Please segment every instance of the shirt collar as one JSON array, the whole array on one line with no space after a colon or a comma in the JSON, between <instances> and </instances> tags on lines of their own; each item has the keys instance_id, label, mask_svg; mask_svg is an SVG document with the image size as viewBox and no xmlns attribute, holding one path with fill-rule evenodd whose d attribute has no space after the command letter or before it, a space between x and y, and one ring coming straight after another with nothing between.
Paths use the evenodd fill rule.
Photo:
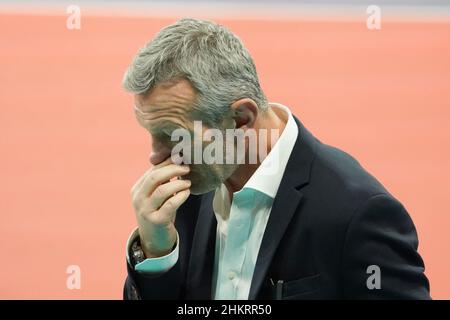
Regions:
<instances>
[{"instance_id":1,"label":"shirt collar","mask_svg":"<svg viewBox=\"0 0 450 320\"><path fill-rule=\"evenodd\" d=\"M277 114L286 122L286 126L273 147L266 157L257 169L244 186L243 188L250 188L258 191L274 199L278 190L282 178L288 161L298 135L298 128L292 115L288 107L277 103L271 103L270 105Z\"/></svg>"}]
</instances>

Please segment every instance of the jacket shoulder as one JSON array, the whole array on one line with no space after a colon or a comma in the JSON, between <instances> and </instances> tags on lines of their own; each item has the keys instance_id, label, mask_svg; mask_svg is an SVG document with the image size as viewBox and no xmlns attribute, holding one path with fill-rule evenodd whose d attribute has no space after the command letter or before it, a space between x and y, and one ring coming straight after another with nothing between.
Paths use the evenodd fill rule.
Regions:
<instances>
[{"instance_id":1,"label":"jacket shoulder","mask_svg":"<svg viewBox=\"0 0 450 320\"><path fill-rule=\"evenodd\" d=\"M305 193L307 194L310 201L324 209L316 212L323 212L334 222L341 220L344 223L349 221L354 213L365 203L371 198L377 195L384 195L394 201L397 201L379 181L371 174L353 157L347 153L337 148L318 142L316 153L311 169L309 185L305 189Z\"/></svg>"}]
</instances>

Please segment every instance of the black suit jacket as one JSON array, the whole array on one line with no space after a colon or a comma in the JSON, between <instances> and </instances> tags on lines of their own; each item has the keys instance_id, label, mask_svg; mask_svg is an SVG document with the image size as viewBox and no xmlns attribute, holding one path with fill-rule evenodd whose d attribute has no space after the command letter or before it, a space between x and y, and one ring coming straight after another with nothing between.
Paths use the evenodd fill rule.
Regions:
<instances>
[{"instance_id":1,"label":"black suit jacket","mask_svg":"<svg viewBox=\"0 0 450 320\"><path fill-rule=\"evenodd\" d=\"M296 118L299 134L277 193L262 241L255 268L248 299L380 299L429 299L429 284L424 272L424 264L417 251L418 240L414 224L404 207L372 176L351 156L340 150L322 143L311 134ZM124 289L124 299L211 299L211 291L216 229L216 221L212 207L213 192L199 196L191 196L179 209L176 220L176 227L180 237L178 262L170 271L158 276L148 276L138 273L128 264L128 275ZM369 289L367 283L372 274L368 267L374 265L379 267L381 289Z\"/></svg>"}]
</instances>

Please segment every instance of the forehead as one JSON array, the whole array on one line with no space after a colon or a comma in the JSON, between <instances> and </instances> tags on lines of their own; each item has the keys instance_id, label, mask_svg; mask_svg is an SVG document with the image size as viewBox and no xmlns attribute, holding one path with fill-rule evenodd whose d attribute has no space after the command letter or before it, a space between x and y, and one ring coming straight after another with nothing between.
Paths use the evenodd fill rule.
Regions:
<instances>
[{"instance_id":1,"label":"forehead","mask_svg":"<svg viewBox=\"0 0 450 320\"><path fill-rule=\"evenodd\" d=\"M188 80L180 79L180 80L159 84L150 90L151 91L144 95L141 94L135 95L135 101L143 112L154 112L161 111L165 105L170 104L177 107L188 109L192 105L195 100L196 95L195 90Z\"/></svg>"},{"instance_id":2,"label":"forehead","mask_svg":"<svg viewBox=\"0 0 450 320\"><path fill-rule=\"evenodd\" d=\"M171 124L184 127L188 121L188 114L191 110L196 98L195 90L187 80L179 80L176 82L166 83L155 86L150 92L145 95L135 95L135 110L136 116L140 124L151 131L157 130L161 127L167 127Z\"/></svg>"}]
</instances>

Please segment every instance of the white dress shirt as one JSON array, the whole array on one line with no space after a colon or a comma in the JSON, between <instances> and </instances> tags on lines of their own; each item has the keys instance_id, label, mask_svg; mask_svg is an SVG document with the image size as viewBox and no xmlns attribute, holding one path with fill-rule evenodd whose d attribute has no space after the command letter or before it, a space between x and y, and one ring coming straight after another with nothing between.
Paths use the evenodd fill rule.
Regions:
<instances>
[{"instance_id":1,"label":"white dress shirt","mask_svg":"<svg viewBox=\"0 0 450 320\"><path fill-rule=\"evenodd\" d=\"M298 135L298 127L289 109L281 104L271 103L272 110L287 124L272 149L241 190L234 193L231 202L228 191L224 184L216 189L213 201L213 208L217 223L215 255L212 284L212 299L248 299L253 275L259 250L263 236L272 207L273 201L276 195L289 158ZM177 262L179 246L177 243L176 249L166 256L154 259L147 259L141 263L141 271L143 266L150 272L160 272L168 270ZM136 236L138 230L135 230L130 239Z\"/></svg>"}]
</instances>

